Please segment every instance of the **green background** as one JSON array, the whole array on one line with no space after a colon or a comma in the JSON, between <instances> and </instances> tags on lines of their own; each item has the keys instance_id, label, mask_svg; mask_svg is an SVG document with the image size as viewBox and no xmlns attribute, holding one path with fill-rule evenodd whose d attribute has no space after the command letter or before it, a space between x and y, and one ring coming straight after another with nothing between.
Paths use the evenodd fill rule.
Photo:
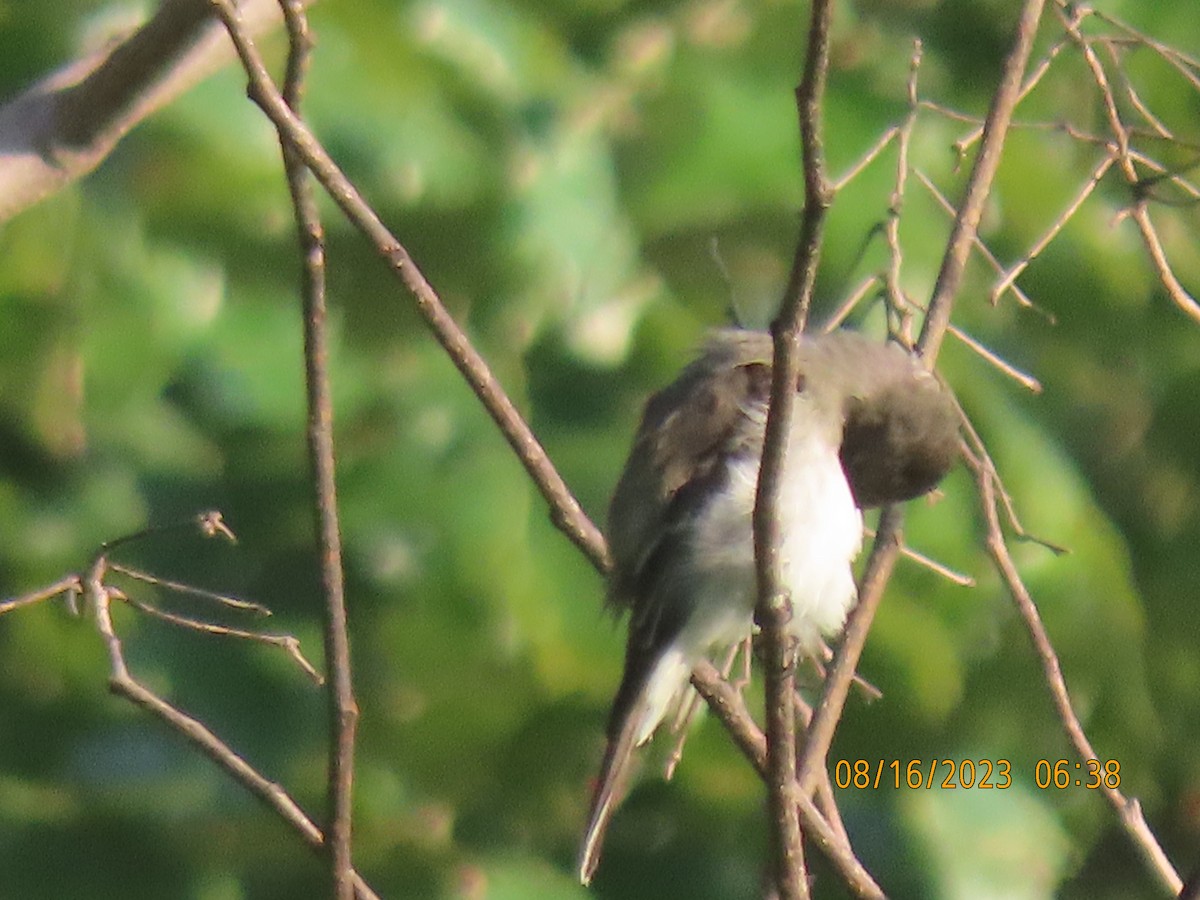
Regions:
<instances>
[{"instance_id":1,"label":"green background","mask_svg":"<svg viewBox=\"0 0 1200 900\"><path fill-rule=\"evenodd\" d=\"M794 100L807 10L794 2L449 1L318 3L311 15L318 42L307 107L314 130L407 247L514 397L589 514L600 522L645 396L672 376L712 324L767 321L789 267L802 197ZM765 838L763 790L714 722L698 728L672 784L646 774L615 820L594 888L574 884L573 861L609 700L620 675L622 634L601 611L602 581L554 527L517 461L376 256L326 202L339 474L360 727L354 858L383 897L739 898L762 894ZM319 662L321 643L305 445L297 251L273 132L245 97L242 73L229 67L138 127L91 177L20 215L0 231L0 596L16 595L83 568L102 540L218 507L241 538L236 547L169 533L119 552L122 562L267 604ZM1055 641L1079 715L1102 760L1112 759L1183 875L1200 862L1200 603L1200 329L1166 298L1122 209L1130 191L1112 176L1020 280L1043 313L986 301L993 274L975 257L954 314L956 323L1045 384L1034 397L949 338L940 365L992 451L1028 530L1072 552L1018 542L1013 550ZM1035 762L1071 757L1023 626L981 550L981 519L968 472L958 469L937 502L910 504L909 542L979 582L961 589L910 563L900 563L860 666L884 697L871 705L852 695L831 760L1010 760L1009 790L842 790L838 799L859 856L892 897L1163 897L1099 794L1080 788L1037 790ZM318 896L321 866L288 829L187 746L107 691L104 649L90 625L55 602L0 617L0 898L288 898ZM912 35L924 39L921 96L981 116L1011 32L1014 3L868 0L837 7L827 110L830 169L841 173L903 115ZM324 697L276 650L177 630L121 608L115 614L137 676L204 721L319 818L324 796ZM982 226L986 242L1007 262L1031 246L1085 181L1100 152L1050 128L1015 131ZM0 94L8 98L129 20L109 2L0 2ZM880 233L895 175L891 150L840 195L830 217L817 318L888 261ZM1148 51L1127 50L1125 69L1184 146L1139 145L1179 167L1195 164L1200 96ZM904 289L927 299L950 223L917 180L910 179L901 227ZM1068 49L1016 118L1102 129L1102 115L1079 55ZM965 177L950 146L970 128L927 109L916 121L911 159L953 198ZM1196 55L1200 23L1189 5L1125 1L1102 7ZM1196 204L1174 203L1154 210L1182 282L1200 287ZM815 897L843 897L837 876L815 862ZM126 584L139 598L211 616L190 602ZM853 321L878 332L880 303L866 303Z\"/></svg>"}]
</instances>

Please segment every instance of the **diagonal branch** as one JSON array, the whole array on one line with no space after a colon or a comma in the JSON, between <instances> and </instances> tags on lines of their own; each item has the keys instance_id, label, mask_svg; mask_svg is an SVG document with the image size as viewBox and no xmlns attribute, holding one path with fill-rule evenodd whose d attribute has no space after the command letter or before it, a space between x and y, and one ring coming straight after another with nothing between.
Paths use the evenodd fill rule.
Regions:
<instances>
[{"instance_id":1,"label":"diagonal branch","mask_svg":"<svg viewBox=\"0 0 1200 900\"><path fill-rule=\"evenodd\" d=\"M986 548L1022 617L1043 668L1046 683L1065 731L1081 761L1098 758L1073 708L1060 663L1035 604L1022 580L1006 544L1000 522L994 479L988 465L968 453L966 459L976 477L981 505L986 525ZM1138 800L1124 797L1120 790L1103 781L1101 788L1135 846L1164 886L1174 895L1182 889L1182 881L1145 821Z\"/></svg>"},{"instance_id":2,"label":"diagonal branch","mask_svg":"<svg viewBox=\"0 0 1200 900\"><path fill-rule=\"evenodd\" d=\"M68 575L51 585L37 591L0 601L0 615L28 605L33 605L53 598L64 593L77 595L81 588L80 579L75 575Z\"/></svg>"},{"instance_id":3,"label":"diagonal branch","mask_svg":"<svg viewBox=\"0 0 1200 900\"><path fill-rule=\"evenodd\" d=\"M769 779L767 740L755 723L740 692L730 685L709 661L702 661L693 672L692 684L717 716L743 754L764 780ZM798 798L798 813L806 834L840 873L846 884L856 896L868 900L884 900L884 892L858 860L848 844L824 817L809 797L800 794Z\"/></svg>"},{"instance_id":4,"label":"diagonal branch","mask_svg":"<svg viewBox=\"0 0 1200 900\"><path fill-rule=\"evenodd\" d=\"M1021 96L1023 74L1027 68L1045 0L1025 0L1020 13L1013 47L1005 59L1001 76L986 119L979 147L951 233L929 305L928 312L918 343L918 349L932 366L949 323L953 301L959 289L969 253L998 167L1013 111Z\"/></svg>"},{"instance_id":5,"label":"diagonal branch","mask_svg":"<svg viewBox=\"0 0 1200 900\"><path fill-rule=\"evenodd\" d=\"M163 0L155 14L140 28L114 46L74 62L48 76L0 108L0 224L97 168L124 135L146 118L230 59L229 47L213 17L207 0ZM247 31L258 35L275 27L280 19L275 0L240 0Z\"/></svg>"},{"instance_id":6,"label":"diagonal branch","mask_svg":"<svg viewBox=\"0 0 1200 900\"><path fill-rule=\"evenodd\" d=\"M244 25L237 6L230 0L209 0L229 31L248 77L251 96L342 211L371 244L412 295L429 328L493 419L550 507L552 520L601 572L607 570L609 563L604 539L598 528L589 520L535 436L484 360L446 309L441 300L399 240L388 229L300 119L290 110L268 73L261 56Z\"/></svg>"}]
</instances>

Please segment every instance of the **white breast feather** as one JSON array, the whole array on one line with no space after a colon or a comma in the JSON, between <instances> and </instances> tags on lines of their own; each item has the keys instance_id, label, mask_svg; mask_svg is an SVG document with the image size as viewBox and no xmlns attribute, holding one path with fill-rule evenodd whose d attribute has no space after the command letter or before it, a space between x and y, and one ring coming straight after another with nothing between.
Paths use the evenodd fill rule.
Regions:
<instances>
[{"instance_id":1,"label":"white breast feather","mask_svg":"<svg viewBox=\"0 0 1200 900\"><path fill-rule=\"evenodd\" d=\"M851 565L862 545L862 514L855 505L836 451L826 435L808 433L802 426L794 431L778 498L781 521L784 587L789 591L793 607L792 629L805 653L816 654L822 637L838 634L856 595ZM683 632L655 667L643 698L637 742L647 741L686 682L692 666L716 644L731 644L751 634L756 596L756 580L751 526L759 464L758 458L748 457L730 463L728 487L713 499L698 516L693 535L693 552L697 567L695 609ZM798 418L808 411L801 401L795 410Z\"/></svg>"}]
</instances>

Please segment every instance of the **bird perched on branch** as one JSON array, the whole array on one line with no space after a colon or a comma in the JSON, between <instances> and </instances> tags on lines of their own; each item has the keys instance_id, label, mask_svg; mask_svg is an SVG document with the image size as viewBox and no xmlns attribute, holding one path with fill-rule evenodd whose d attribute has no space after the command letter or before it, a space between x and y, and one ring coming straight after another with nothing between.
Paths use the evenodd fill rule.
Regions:
<instances>
[{"instance_id":1,"label":"bird perched on branch","mask_svg":"<svg viewBox=\"0 0 1200 900\"><path fill-rule=\"evenodd\" d=\"M606 826L622 794L633 749L646 742L686 690L693 666L717 644L731 645L751 633L757 592L751 525L772 379L773 341L766 332L730 329L715 331L700 355L674 382L650 398L609 509L607 535L613 564L608 583L607 605L630 616L624 674L611 709L606 748L579 857L579 879L587 885L596 870ZM949 390L913 356L897 344L876 342L849 330L800 339L797 390L778 498L784 588L789 592L794 614L788 626L802 653L817 655L825 637L839 633L857 594L851 566L862 543L862 509L913 498L934 488L958 455L958 418Z\"/></svg>"}]
</instances>

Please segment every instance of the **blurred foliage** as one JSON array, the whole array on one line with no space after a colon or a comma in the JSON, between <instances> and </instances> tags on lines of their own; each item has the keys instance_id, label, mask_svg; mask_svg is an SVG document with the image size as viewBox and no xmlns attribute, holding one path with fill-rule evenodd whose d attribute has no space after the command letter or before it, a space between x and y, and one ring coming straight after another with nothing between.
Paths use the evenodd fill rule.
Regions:
<instances>
[{"instance_id":1,"label":"blurred foliage","mask_svg":"<svg viewBox=\"0 0 1200 900\"><path fill-rule=\"evenodd\" d=\"M802 194L792 93L802 55L805 9L793 2L490 0L367 0L313 8L318 45L308 104L313 128L407 246L524 411L590 514L601 519L644 397L680 367L707 325L768 320L790 264ZM712 722L698 729L672 785L647 776L618 816L594 890L573 884L573 857L609 698L620 674L621 636L600 611L601 581L553 527L519 465L382 265L327 203L341 496L361 725L355 859L383 897L757 897L766 841L761 788ZM100 541L218 507L241 538L234 548L171 533L120 551L121 559L172 578L262 601L319 658L319 611L306 466L296 248L273 132L244 98L241 74L228 68L138 128L91 178L18 217L0 233L0 596L25 592L84 566ZM1031 396L951 339L941 366L994 454L1027 527L1071 554L1019 542L1014 551L1052 634L1085 728L1186 874L1200 839L1200 607L1193 600L1200 573L1200 331L1168 302L1121 210L1129 191L1112 176L1020 281L1045 314L985 300L993 275L975 260L955 321L1046 385ZM981 551L972 479L955 472L938 502L911 504L910 543L979 581L961 589L912 564L900 565L861 665L884 699L847 706L832 759L1011 760L1010 790L842 790L844 816L863 860L893 897L1160 897L1102 798L1084 789L1037 790L1035 762L1070 757L1028 638ZM179 741L106 693L104 653L88 623L49 603L0 620L0 897L292 898L314 896L320 867L289 831ZM831 170L842 172L902 115L913 35L924 39L921 96L981 116L1012 26L1012 5L989 0L866 0L839 6L827 114ZM118 622L139 676L202 719L318 817L323 804L324 706L320 692L271 649L200 636L124 613ZM1098 152L1050 129L1015 131L984 224L984 237L1005 261L1028 249L1085 181ZM129 22L137 11L113 2L0 3L0 87L8 96ZM832 212L821 280L821 316L887 259L879 233L893 181L894 148L844 190ZM918 182L910 180L901 228L906 290L928 297L950 223ZM1149 52L1127 49L1124 60L1144 96L1189 146L1174 163L1194 166L1196 93ZM1100 111L1078 56L1069 49L1017 116L1099 128ZM927 110L917 120L912 159L953 198L963 178L950 145L970 128ZM1101 7L1195 55L1200 25L1189 5L1111 0ZM1183 283L1200 285L1195 204L1155 209ZM842 897L836 877L816 860L817 897ZM868 330L883 323L876 303L854 317Z\"/></svg>"}]
</instances>

